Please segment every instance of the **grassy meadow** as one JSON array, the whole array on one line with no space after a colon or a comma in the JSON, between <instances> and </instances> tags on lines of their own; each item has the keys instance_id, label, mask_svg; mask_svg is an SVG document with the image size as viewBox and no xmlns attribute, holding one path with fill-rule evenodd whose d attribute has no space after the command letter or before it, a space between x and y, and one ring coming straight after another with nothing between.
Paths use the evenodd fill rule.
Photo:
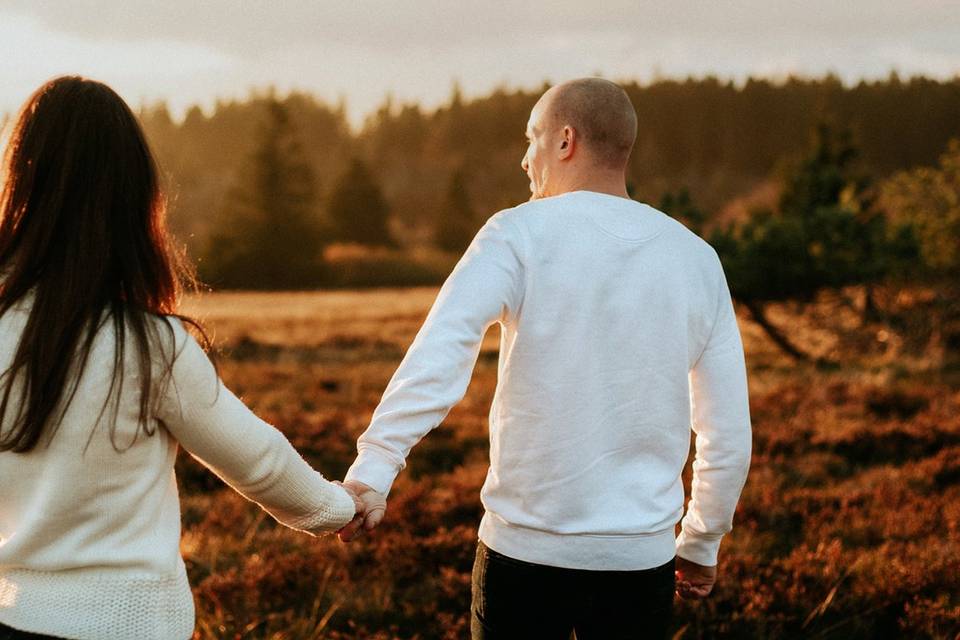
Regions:
<instances>
[{"instance_id":1,"label":"grassy meadow","mask_svg":"<svg viewBox=\"0 0 960 640\"><path fill-rule=\"evenodd\" d=\"M855 309L825 298L802 314L789 306L776 307L771 317L809 350L834 362L829 366L795 363L781 354L746 315L740 321L747 355L754 436L754 458L732 530L721 547L718 585L707 601L677 603L676 638L845 638L960 637L960 369L935 349L909 348L913 338L861 323ZM479 492L487 467L486 415L496 382L497 329L487 337L465 400L416 448L392 492L386 521L377 531L345 546L332 537L314 538L283 528L183 453L177 465L185 526L182 547L198 607L197 639L451 639L468 637L470 574L481 511ZM317 293L222 293L189 300L185 312L204 321L218 345L221 376L258 414L284 431L301 453L329 478L341 478L354 456L355 438L364 430L381 394L429 308L437 289L418 289ZM841 333L820 330L826 316ZM683 475L689 492L690 461Z\"/></svg>"}]
</instances>

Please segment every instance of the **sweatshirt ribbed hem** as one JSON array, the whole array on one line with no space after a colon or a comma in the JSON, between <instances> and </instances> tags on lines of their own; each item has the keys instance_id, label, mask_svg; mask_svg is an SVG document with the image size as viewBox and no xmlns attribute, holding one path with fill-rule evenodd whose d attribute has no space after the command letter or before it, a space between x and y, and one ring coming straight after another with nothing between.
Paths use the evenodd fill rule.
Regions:
<instances>
[{"instance_id":1,"label":"sweatshirt ribbed hem","mask_svg":"<svg viewBox=\"0 0 960 640\"><path fill-rule=\"evenodd\" d=\"M504 555L523 561L563 568L595 570L641 570L661 566L675 556L676 550L674 527L654 532L633 535L573 534L561 534L512 525L488 511L482 519L479 530L479 538L490 548Z\"/></svg>"},{"instance_id":2,"label":"sweatshirt ribbed hem","mask_svg":"<svg viewBox=\"0 0 960 640\"><path fill-rule=\"evenodd\" d=\"M185 571L182 563L176 573L161 577L101 568L62 571L0 570L0 623L20 630L76 640L185 640L192 636L195 623L194 603Z\"/></svg>"}]
</instances>

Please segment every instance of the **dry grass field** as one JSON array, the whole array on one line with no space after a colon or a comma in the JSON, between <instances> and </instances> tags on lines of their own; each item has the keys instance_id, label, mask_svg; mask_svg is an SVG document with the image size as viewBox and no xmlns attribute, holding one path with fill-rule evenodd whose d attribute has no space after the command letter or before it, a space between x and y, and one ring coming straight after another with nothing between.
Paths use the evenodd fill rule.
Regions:
<instances>
[{"instance_id":1,"label":"dry grass field","mask_svg":"<svg viewBox=\"0 0 960 640\"><path fill-rule=\"evenodd\" d=\"M784 306L772 316L812 351L840 363L830 367L800 366L781 356L748 318L740 317L749 369L754 439L754 461L733 525L720 550L719 583L708 601L677 604L676 638L958 638L960 627L960 371L924 356L905 357L897 335L838 318L847 329L843 342L821 328L822 315L843 313L832 306L819 306L801 316ZM496 381L496 334L488 336L465 400L416 448L393 490L385 523L374 533L347 546L330 537L316 539L281 527L184 454L178 463L184 525L183 550L198 606L197 639L450 639L467 637L470 571L481 509L479 495L487 460L486 415ZM223 380L259 414L285 432L302 454L328 477L340 478L352 460L356 436L364 429L385 386L422 321L437 290L425 289L355 292L270 294L213 294L189 300L184 311L205 321L221 351L219 363ZM684 474L689 489L690 464Z\"/></svg>"}]
</instances>

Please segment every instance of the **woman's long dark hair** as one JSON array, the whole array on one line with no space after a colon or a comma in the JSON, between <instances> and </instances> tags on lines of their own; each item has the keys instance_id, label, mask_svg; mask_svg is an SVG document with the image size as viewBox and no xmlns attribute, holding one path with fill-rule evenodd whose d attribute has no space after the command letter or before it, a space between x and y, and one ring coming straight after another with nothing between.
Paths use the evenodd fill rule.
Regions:
<instances>
[{"instance_id":1,"label":"woman's long dark hair","mask_svg":"<svg viewBox=\"0 0 960 640\"><path fill-rule=\"evenodd\" d=\"M10 368L0 376L0 451L29 452L45 437L51 439L75 393L97 333L107 323L112 323L116 336L112 382L100 419L109 404L114 406L110 432L113 439L124 373L125 333L129 330L139 357L140 409L138 430L152 436L152 405L170 374L176 353L164 353L161 376L151 365L161 347L158 328L164 325L173 336L167 315L175 315L184 284L195 282L182 253L174 249L165 228L165 202L160 187L157 167L138 121L124 101L106 85L79 77L61 77L44 84L29 98L18 116L4 158L4 182L0 196L0 317L30 293L34 301ZM12 402L16 408L11 424L4 426Z\"/></svg>"}]
</instances>

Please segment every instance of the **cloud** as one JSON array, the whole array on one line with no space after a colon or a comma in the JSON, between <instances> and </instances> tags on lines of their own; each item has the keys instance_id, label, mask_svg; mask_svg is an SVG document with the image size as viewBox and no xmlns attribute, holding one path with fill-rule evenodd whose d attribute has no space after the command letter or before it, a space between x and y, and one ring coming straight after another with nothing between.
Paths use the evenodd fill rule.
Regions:
<instances>
[{"instance_id":1,"label":"cloud","mask_svg":"<svg viewBox=\"0 0 960 640\"><path fill-rule=\"evenodd\" d=\"M389 91L399 99L418 100L433 106L448 96L453 79L459 80L468 95L485 92L498 85L535 87L545 79L558 81L599 71L608 77L648 80L655 75L716 75L741 79L750 74L821 74L832 70L848 80L886 75L891 69L949 77L960 71L960 15L953 1L809 0L805 3L747 0L718 2L619 0L450 1L446 0L287 0L271 2L264 0L150 0L106 2L102 0L6 0L0 10L0 69L9 83L0 89L0 109L9 108L10 94L25 94L49 75L70 71L89 73L112 83L133 102L167 95L176 111L193 102L210 104L215 97L244 96L250 86L275 85L279 90L306 89L332 101L345 94L355 122L376 106Z\"/></svg>"},{"instance_id":2,"label":"cloud","mask_svg":"<svg viewBox=\"0 0 960 640\"><path fill-rule=\"evenodd\" d=\"M0 58L0 74L4 79L3 97L7 103L14 97L19 105L41 82L58 75L71 74L87 75L112 84L129 99L138 99L150 94L163 95L180 87L232 72L237 66L237 61L224 53L196 43L185 43L154 37L132 42L86 38L76 34L65 34L51 30L36 18L24 15L7 15L0 22L0 41L4 44Z\"/></svg>"},{"instance_id":3,"label":"cloud","mask_svg":"<svg viewBox=\"0 0 960 640\"><path fill-rule=\"evenodd\" d=\"M916 0L909 2L890 0L810 0L805 3L764 0L705 2L698 0L651 1L635 0L600 0L590 3L579 0L530 0L526 2L499 0L452 2L445 0L285 0L271 3L264 0L147 0L107 3L102 0L6 0L5 7L34 16L53 29L83 37L137 40L153 37L205 44L222 50L253 55L272 49L304 45L359 45L366 49L404 51L427 41L439 49L452 43L483 42L493 47L534 34L552 34L564 37L584 33L622 34L644 39L684 37L712 39L727 33L748 43L754 37L826 36L835 40L867 35L872 38L912 37L938 31L957 35L960 17L953 0Z\"/></svg>"}]
</instances>

